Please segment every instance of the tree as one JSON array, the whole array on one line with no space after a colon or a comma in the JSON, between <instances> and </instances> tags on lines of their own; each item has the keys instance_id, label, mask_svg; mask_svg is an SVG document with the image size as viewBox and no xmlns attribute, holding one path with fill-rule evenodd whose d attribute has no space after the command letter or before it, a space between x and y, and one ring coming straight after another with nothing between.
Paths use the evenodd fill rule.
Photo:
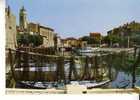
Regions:
<instances>
[{"instance_id":1,"label":"tree","mask_svg":"<svg viewBox=\"0 0 140 100\"><path fill-rule=\"evenodd\" d=\"M42 44L43 44L43 37L40 35L33 35L26 33L22 34L17 34L17 41L18 45L23 45L21 44L28 46L30 45L28 44L33 44L33 46L38 46Z\"/></svg>"},{"instance_id":2,"label":"tree","mask_svg":"<svg viewBox=\"0 0 140 100\"><path fill-rule=\"evenodd\" d=\"M103 37L102 38L102 42L108 44L110 44L110 40L109 36L105 36Z\"/></svg>"},{"instance_id":3,"label":"tree","mask_svg":"<svg viewBox=\"0 0 140 100\"><path fill-rule=\"evenodd\" d=\"M110 45L111 46L116 43L120 43L119 44L121 43L121 38L119 36L113 35L107 35L109 36L104 36L102 40L104 44L105 43L106 43Z\"/></svg>"},{"instance_id":4,"label":"tree","mask_svg":"<svg viewBox=\"0 0 140 100\"><path fill-rule=\"evenodd\" d=\"M99 44L100 42L100 40L92 37L86 36L85 36L81 38L83 42L84 41L87 41L88 44Z\"/></svg>"}]
</instances>

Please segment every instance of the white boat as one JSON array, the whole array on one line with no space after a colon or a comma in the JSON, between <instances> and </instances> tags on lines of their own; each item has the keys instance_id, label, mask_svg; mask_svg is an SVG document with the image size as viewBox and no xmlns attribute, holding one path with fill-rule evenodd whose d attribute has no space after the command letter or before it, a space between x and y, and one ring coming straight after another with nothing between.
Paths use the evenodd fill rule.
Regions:
<instances>
[{"instance_id":1,"label":"white boat","mask_svg":"<svg viewBox=\"0 0 140 100\"><path fill-rule=\"evenodd\" d=\"M109 80L105 80L100 82L90 81L71 81L71 83L69 84L74 85L80 85L86 87L88 89L98 87L100 87L109 83L111 81Z\"/></svg>"},{"instance_id":2,"label":"white boat","mask_svg":"<svg viewBox=\"0 0 140 100\"><path fill-rule=\"evenodd\" d=\"M98 48L86 47L83 48L78 50L79 53L92 53L97 50L98 50Z\"/></svg>"}]
</instances>

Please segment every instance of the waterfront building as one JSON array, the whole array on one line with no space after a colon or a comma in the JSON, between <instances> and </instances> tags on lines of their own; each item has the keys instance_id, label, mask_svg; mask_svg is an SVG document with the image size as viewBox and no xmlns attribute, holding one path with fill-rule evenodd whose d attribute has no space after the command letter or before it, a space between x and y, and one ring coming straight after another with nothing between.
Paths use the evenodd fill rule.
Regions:
<instances>
[{"instance_id":1,"label":"waterfront building","mask_svg":"<svg viewBox=\"0 0 140 100\"><path fill-rule=\"evenodd\" d=\"M40 25L32 22L31 21L28 25L28 29L31 34L31 32L34 33L39 33Z\"/></svg>"},{"instance_id":2,"label":"waterfront building","mask_svg":"<svg viewBox=\"0 0 140 100\"><path fill-rule=\"evenodd\" d=\"M17 32L16 31L16 19L15 15L11 12L9 5L7 9L6 7L5 15L6 21L5 27L6 33L6 48L16 49L14 48L17 46L16 37Z\"/></svg>"},{"instance_id":3,"label":"waterfront building","mask_svg":"<svg viewBox=\"0 0 140 100\"><path fill-rule=\"evenodd\" d=\"M63 46L66 47L83 47L87 46L87 41L83 41L80 39L76 39L72 37L68 37L70 38L63 39L62 43L63 41Z\"/></svg>"},{"instance_id":4,"label":"waterfront building","mask_svg":"<svg viewBox=\"0 0 140 100\"><path fill-rule=\"evenodd\" d=\"M77 43L77 47L82 47L83 48L87 46L87 41L83 41L79 39L78 39Z\"/></svg>"},{"instance_id":5,"label":"waterfront building","mask_svg":"<svg viewBox=\"0 0 140 100\"><path fill-rule=\"evenodd\" d=\"M58 36L58 33L55 33L54 36L54 46L57 47L58 50L60 48L63 47L62 40L60 36Z\"/></svg>"},{"instance_id":6,"label":"waterfront building","mask_svg":"<svg viewBox=\"0 0 140 100\"><path fill-rule=\"evenodd\" d=\"M72 37L68 37L70 38L63 39L63 46L66 47L76 47L77 45L77 39L76 39Z\"/></svg>"},{"instance_id":7,"label":"waterfront building","mask_svg":"<svg viewBox=\"0 0 140 100\"><path fill-rule=\"evenodd\" d=\"M54 29L44 26L40 25L39 28L39 33L42 37L43 35L43 46L46 47L54 47Z\"/></svg>"},{"instance_id":8,"label":"waterfront building","mask_svg":"<svg viewBox=\"0 0 140 100\"><path fill-rule=\"evenodd\" d=\"M101 33L95 32L91 32L90 34L90 38L91 37L95 39L100 40L101 38Z\"/></svg>"},{"instance_id":9,"label":"waterfront building","mask_svg":"<svg viewBox=\"0 0 140 100\"><path fill-rule=\"evenodd\" d=\"M92 40L92 45L90 46L96 47L97 46L101 46L101 43L102 37L101 33L95 32L91 32L89 35Z\"/></svg>"},{"instance_id":10,"label":"waterfront building","mask_svg":"<svg viewBox=\"0 0 140 100\"><path fill-rule=\"evenodd\" d=\"M58 48L61 47L62 47L62 40L60 36L57 36L57 44Z\"/></svg>"},{"instance_id":11,"label":"waterfront building","mask_svg":"<svg viewBox=\"0 0 140 100\"><path fill-rule=\"evenodd\" d=\"M45 47L53 47L54 45L54 36L55 32L54 34L54 29L51 28L46 26L40 25L41 24L31 22L31 23L28 24L28 33L30 33L32 35L41 35L43 38L43 42L42 46ZM22 33L21 31L20 33Z\"/></svg>"}]
</instances>

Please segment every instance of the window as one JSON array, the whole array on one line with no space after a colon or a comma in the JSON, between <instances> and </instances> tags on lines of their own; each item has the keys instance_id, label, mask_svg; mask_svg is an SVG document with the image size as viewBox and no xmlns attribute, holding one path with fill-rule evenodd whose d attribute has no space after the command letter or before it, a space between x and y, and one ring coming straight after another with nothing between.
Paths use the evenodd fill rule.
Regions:
<instances>
[{"instance_id":1,"label":"window","mask_svg":"<svg viewBox=\"0 0 140 100\"><path fill-rule=\"evenodd\" d=\"M11 25L10 27L9 25L9 29L12 29Z\"/></svg>"}]
</instances>

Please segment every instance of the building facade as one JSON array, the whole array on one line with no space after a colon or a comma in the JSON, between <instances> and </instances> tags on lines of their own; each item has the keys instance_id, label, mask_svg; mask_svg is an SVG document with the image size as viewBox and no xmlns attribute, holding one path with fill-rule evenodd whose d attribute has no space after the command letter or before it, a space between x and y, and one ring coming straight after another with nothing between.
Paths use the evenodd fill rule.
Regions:
<instances>
[{"instance_id":1,"label":"building facade","mask_svg":"<svg viewBox=\"0 0 140 100\"><path fill-rule=\"evenodd\" d=\"M77 39L76 39L72 37L68 37L70 38L63 39L63 46L66 47L76 47L77 45Z\"/></svg>"},{"instance_id":2,"label":"building facade","mask_svg":"<svg viewBox=\"0 0 140 100\"><path fill-rule=\"evenodd\" d=\"M54 47L54 30L48 27L43 26L39 26L39 33L42 37L43 35L43 46L46 47Z\"/></svg>"},{"instance_id":3,"label":"building facade","mask_svg":"<svg viewBox=\"0 0 140 100\"><path fill-rule=\"evenodd\" d=\"M57 36L57 45L58 49L59 47L63 47L62 40L60 36Z\"/></svg>"},{"instance_id":4,"label":"building facade","mask_svg":"<svg viewBox=\"0 0 140 100\"><path fill-rule=\"evenodd\" d=\"M29 32L38 33L39 33L40 25L38 24L33 23L29 23L28 26L28 28Z\"/></svg>"},{"instance_id":5,"label":"building facade","mask_svg":"<svg viewBox=\"0 0 140 100\"><path fill-rule=\"evenodd\" d=\"M76 39L72 37L68 38L62 40L64 48L65 47L83 47L87 46L87 41L83 41L79 39Z\"/></svg>"},{"instance_id":6,"label":"building facade","mask_svg":"<svg viewBox=\"0 0 140 100\"><path fill-rule=\"evenodd\" d=\"M9 7L5 9L7 10L5 12L6 22L5 26L6 30L6 48L8 48L15 49L17 45L16 36L17 33L16 28L16 19L15 15L12 15L14 14L10 11L10 7Z\"/></svg>"},{"instance_id":7,"label":"building facade","mask_svg":"<svg viewBox=\"0 0 140 100\"><path fill-rule=\"evenodd\" d=\"M92 32L91 34L90 32L90 37L100 40L101 36L101 33L96 32Z\"/></svg>"},{"instance_id":8,"label":"building facade","mask_svg":"<svg viewBox=\"0 0 140 100\"><path fill-rule=\"evenodd\" d=\"M53 47L54 45L54 36L55 34L53 29L45 26L43 26L39 24L33 23L29 23L28 25L28 29L29 33L37 34L42 36L43 38L43 42L42 46L45 47Z\"/></svg>"}]
</instances>

